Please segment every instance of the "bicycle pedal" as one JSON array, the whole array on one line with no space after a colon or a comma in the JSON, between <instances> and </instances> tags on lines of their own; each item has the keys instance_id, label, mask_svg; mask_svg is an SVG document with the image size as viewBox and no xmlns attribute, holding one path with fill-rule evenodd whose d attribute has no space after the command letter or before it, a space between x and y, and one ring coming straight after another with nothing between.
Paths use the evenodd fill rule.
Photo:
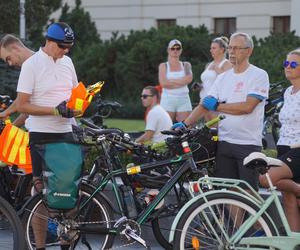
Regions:
<instances>
[{"instance_id":1,"label":"bicycle pedal","mask_svg":"<svg viewBox=\"0 0 300 250\"><path fill-rule=\"evenodd\" d=\"M147 245L145 240L143 239L132 230L133 229L127 228L129 229L126 229L124 233L126 237L128 237L134 240L142 245L147 249L150 249L148 245Z\"/></svg>"}]
</instances>

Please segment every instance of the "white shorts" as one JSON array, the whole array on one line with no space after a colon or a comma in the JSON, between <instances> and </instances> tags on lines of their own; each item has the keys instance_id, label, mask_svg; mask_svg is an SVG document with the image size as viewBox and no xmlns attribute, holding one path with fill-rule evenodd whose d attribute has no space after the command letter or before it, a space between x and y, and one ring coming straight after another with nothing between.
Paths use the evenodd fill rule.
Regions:
<instances>
[{"instance_id":1,"label":"white shorts","mask_svg":"<svg viewBox=\"0 0 300 250\"><path fill-rule=\"evenodd\" d=\"M171 112L187 112L192 111L192 107L189 95L188 94L183 96L170 95L168 94L162 93L160 104L166 111Z\"/></svg>"}]
</instances>

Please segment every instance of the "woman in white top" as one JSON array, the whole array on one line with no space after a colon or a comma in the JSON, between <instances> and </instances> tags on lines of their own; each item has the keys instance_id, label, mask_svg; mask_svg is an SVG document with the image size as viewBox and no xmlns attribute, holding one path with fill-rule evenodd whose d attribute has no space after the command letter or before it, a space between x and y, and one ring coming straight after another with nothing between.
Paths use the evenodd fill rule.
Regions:
<instances>
[{"instance_id":1,"label":"woman in white top","mask_svg":"<svg viewBox=\"0 0 300 250\"><path fill-rule=\"evenodd\" d=\"M202 88L200 92L200 99L202 99L206 97L209 90L213 84L218 75L226 71L232 67L231 63L226 59L226 55L228 44L228 39L225 37L218 37L213 40L210 47L210 52L213 59L213 61L207 64L206 69L202 72L201 76Z\"/></svg>"},{"instance_id":2,"label":"woman in white top","mask_svg":"<svg viewBox=\"0 0 300 250\"><path fill-rule=\"evenodd\" d=\"M273 183L279 191L282 191L284 208L286 215L292 231L300 231L300 170L300 89L300 49L296 49L288 53L283 65L286 78L290 81L291 86L287 88L284 94L284 104L280 112L279 117L281 124L279 139L277 145L278 155L277 157L283 162L281 167L270 167L269 173ZM265 176L260 177L261 184L265 187L267 187L267 182Z\"/></svg>"},{"instance_id":3,"label":"woman in white top","mask_svg":"<svg viewBox=\"0 0 300 250\"><path fill-rule=\"evenodd\" d=\"M189 115L192 110L192 107L189 95L189 90L187 85L192 82L193 77L190 63L180 61L180 56L182 52L182 43L178 40L175 39L170 41L167 49L168 55L168 61L160 64L159 67L159 82L162 88L162 93L160 105L168 112L173 122L176 121L182 121Z\"/></svg>"}]
</instances>

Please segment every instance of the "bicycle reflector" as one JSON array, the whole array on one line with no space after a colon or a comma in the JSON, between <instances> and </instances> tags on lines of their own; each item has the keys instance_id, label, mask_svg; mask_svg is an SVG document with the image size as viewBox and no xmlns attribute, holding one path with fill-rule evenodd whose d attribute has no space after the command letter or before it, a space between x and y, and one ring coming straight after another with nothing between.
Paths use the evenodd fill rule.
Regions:
<instances>
[{"instance_id":1,"label":"bicycle reflector","mask_svg":"<svg viewBox=\"0 0 300 250\"><path fill-rule=\"evenodd\" d=\"M191 151L191 150L187 141L183 141L185 142L182 142L183 152L186 153L190 153Z\"/></svg>"},{"instance_id":2,"label":"bicycle reflector","mask_svg":"<svg viewBox=\"0 0 300 250\"><path fill-rule=\"evenodd\" d=\"M82 113L83 114L91 102L96 93L100 92L102 87L104 84L104 82L98 82L92 85L90 85L86 88L82 82L79 82L78 86L72 89L72 93L70 99L67 104L68 108L81 111Z\"/></svg>"},{"instance_id":3,"label":"bicycle reflector","mask_svg":"<svg viewBox=\"0 0 300 250\"><path fill-rule=\"evenodd\" d=\"M191 184L191 188L194 193L196 193L200 192L200 186L198 182L192 182Z\"/></svg>"},{"instance_id":4,"label":"bicycle reflector","mask_svg":"<svg viewBox=\"0 0 300 250\"><path fill-rule=\"evenodd\" d=\"M200 243L199 239L195 236L193 236L192 239L192 246L194 250L199 250L200 248Z\"/></svg>"}]
</instances>

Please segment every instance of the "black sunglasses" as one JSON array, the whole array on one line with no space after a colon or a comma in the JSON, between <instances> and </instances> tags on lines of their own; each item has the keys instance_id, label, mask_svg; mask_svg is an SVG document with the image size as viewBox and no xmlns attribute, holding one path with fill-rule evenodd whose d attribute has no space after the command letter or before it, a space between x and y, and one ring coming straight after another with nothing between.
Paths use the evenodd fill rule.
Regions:
<instances>
[{"instance_id":1,"label":"black sunglasses","mask_svg":"<svg viewBox=\"0 0 300 250\"><path fill-rule=\"evenodd\" d=\"M58 43L57 42L57 46L61 49L66 50L64 49L69 49L70 51L71 47L72 49L73 43L70 44Z\"/></svg>"},{"instance_id":2,"label":"black sunglasses","mask_svg":"<svg viewBox=\"0 0 300 250\"><path fill-rule=\"evenodd\" d=\"M179 51L181 50L181 47L172 47L171 50L174 51L176 50Z\"/></svg>"},{"instance_id":3,"label":"black sunglasses","mask_svg":"<svg viewBox=\"0 0 300 250\"><path fill-rule=\"evenodd\" d=\"M283 67L286 68L289 66L293 69L294 69L298 66L300 65L298 62L294 61L287 61L287 60L283 62Z\"/></svg>"},{"instance_id":4,"label":"black sunglasses","mask_svg":"<svg viewBox=\"0 0 300 250\"><path fill-rule=\"evenodd\" d=\"M153 95L149 95L145 94L140 96L142 97L141 98L145 99L149 97L153 97Z\"/></svg>"}]
</instances>

